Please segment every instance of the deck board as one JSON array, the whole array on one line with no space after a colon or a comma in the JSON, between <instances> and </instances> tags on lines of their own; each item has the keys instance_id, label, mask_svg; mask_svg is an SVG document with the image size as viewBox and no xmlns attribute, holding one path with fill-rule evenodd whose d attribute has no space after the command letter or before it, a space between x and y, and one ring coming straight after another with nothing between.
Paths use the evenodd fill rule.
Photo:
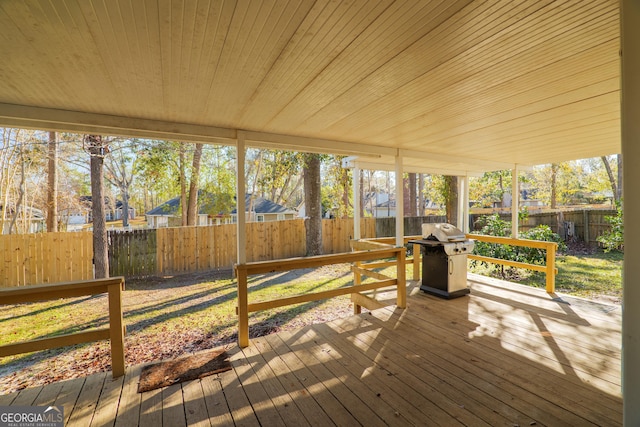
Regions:
<instances>
[{"instance_id":1,"label":"deck board","mask_svg":"<svg viewBox=\"0 0 640 427\"><path fill-rule=\"evenodd\" d=\"M139 423L140 426L161 426L162 424L163 414L162 389L155 389L142 394L141 399Z\"/></svg>"},{"instance_id":2,"label":"deck board","mask_svg":"<svg viewBox=\"0 0 640 427\"><path fill-rule=\"evenodd\" d=\"M420 395L408 384L399 379L395 370L389 370L389 367L375 362L362 351L344 339L349 335L336 333L332 328L337 328L344 322L334 322L337 324L330 326L325 324L319 325L315 328L326 340L332 342L334 348L340 349L340 357L350 360L346 364L354 376L363 371L363 381L377 397L389 403L399 415L408 420L410 424L417 425L421 424L447 426L462 425L456 418L462 413L454 415L442 410L430 399ZM462 412L458 406L454 409L448 406L456 406L451 402L441 402L439 402L456 412ZM440 394L432 388L434 396Z\"/></svg>"},{"instance_id":3,"label":"deck board","mask_svg":"<svg viewBox=\"0 0 640 427\"><path fill-rule=\"evenodd\" d=\"M115 421L117 412L124 383L124 377L120 377L115 379L108 375L105 379L104 386L100 395L92 421L89 425L92 427L102 427L113 426Z\"/></svg>"},{"instance_id":4,"label":"deck board","mask_svg":"<svg viewBox=\"0 0 640 427\"><path fill-rule=\"evenodd\" d=\"M63 411L65 420L64 425L69 425L69 420L74 407L75 406L83 386L86 380L85 378L78 378L69 380L61 382L62 387L55 400L54 404L58 406L63 406Z\"/></svg>"},{"instance_id":5,"label":"deck board","mask_svg":"<svg viewBox=\"0 0 640 427\"><path fill-rule=\"evenodd\" d=\"M446 371L430 358L416 355L416 349L411 340L398 341L386 328L381 327L373 330L357 331L354 335L354 339L361 343L360 347L363 351L376 352L403 369L393 368L399 378L411 382L412 378L419 379L424 384L417 387L433 387L437 386L438 392L458 405L474 414L481 421L493 426L513 424L512 420L522 419L522 414L508 407L497 410L502 403L489 394L475 392L472 384L466 382L453 372ZM385 351L385 340L395 340L399 351L391 352ZM377 317L371 316L366 319L377 325ZM361 326L358 324L350 324L349 326Z\"/></svg>"},{"instance_id":6,"label":"deck board","mask_svg":"<svg viewBox=\"0 0 640 427\"><path fill-rule=\"evenodd\" d=\"M585 425L585 420L562 408L557 407L558 401L571 396L580 389L573 385L570 392L560 394L551 387L556 383L541 382L533 379L549 376L549 370L533 365L523 370L523 358L506 356L491 343L478 343L463 336L455 336L455 328L438 328L433 325L425 330L417 326L412 328L412 333L415 337L419 348L416 352L423 357L430 357L442 364L442 366L452 370L452 374L464 379L482 391L498 398L504 404L509 405L530 418L513 420L514 424L524 425L534 422L549 425L556 425L568 422L572 425ZM577 401L565 402L567 408L576 407ZM441 344L435 347L427 343L438 340ZM582 410L589 410L588 406ZM596 411L591 415L597 415Z\"/></svg>"},{"instance_id":7,"label":"deck board","mask_svg":"<svg viewBox=\"0 0 640 427\"><path fill-rule=\"evenodd\" d=\"M504 426L523 425L622 425L622 405L620 381L621 308L560 295L548 295L542 290L470 274L471 295L453 300L442 300L419 291L414 281L409 287L408 307L404 310L392 307L254 339L250 348L228 347L233 370L138 395L137 388L141 366L130 367L125 377L113 380L109 372L26 390L0 397L0 405L63 404L68 426L133 426L291 426L364 425L368 426L443 425ZM384 299L386 292L376 291Z\"/></svg>"},{"instance_id":8,"label":"deck board","mask_svg":"<svg viewBox=\"0 0 640 427\"><path fill-rule=\"evenodd\" d=\"M32 405L43 388L42 385L38 387L28 388L21 391L15 397L11 404L13 406L28 406Z\"/></svg>"},{"instance_id":9,"label":"deck board","mask_svg":"<svg viewBox=\"0 0 640 427\"><path fill-rule=\"evenodd\" d=\"M184 409L186 420L186 424L190 426L203 427L209 427L211 426L204 396L202 385L200 380L188 381L182 385L184 400Z\"/></svg>"},{"instance_id":10,"label":"deck board","mask_svg":"<svg viewBox=\"0 0 640 427\"><path fill-rule=\"evenodd\" d=\"M371 389L370 384L361 380L367 378L366 373L361 373L355 377L350 371L347 357L343 358L330 343L322 341L314 328L302 328L305 334L286 332L280 334L290 347L313 371L318 373L319 378L332 392L336 392L337 399L349 411L353 414L360 424L364 424L364 420L369 420L374 425L407 425L408 420L401 414L386 400L380 399Z\"/></svg>"},{"instance_id":11,"label":"deck board","mask_svg":"<svg viewBox=\"0 0 640 427\"><path fill-rule=\"evenodd\" d=\"M220 379L218 375L213 375L201 379L201 384L209 418L210 424L213 426L233 426L234 424L228 405L223 392Z\"/></svg>"},{"instance_id":12,"label":"deck board","mask_svg":"<svg viewBox=\"0 0 640 427\"><path fill-rule=\"evenodd\" d=\"M304 409L307 419L312 423L320 426L337 425L357 425L357 421L351 413L345 409L336 396L339 392L334 389L335 395L319 378L313 371L302 360L297 354L289 349L279 335L275 334L257 340L266 343L278 356L275 367L285 372L290 372L287 383L292 390L295 399L299 406Z\"/></svg>"},{"instance_id":13,"label":"deck board","mask_svg":"<svg viewBox=\"0 0 640 427\"><path fill-rule=\"evenodd\" d=\"M259 343L252 343L252 345L242 350L246 359L254 361L252 366L254 374L263 386L266 392L271 398L272 402L286 425L311 426L291 396L287 393L269 364L269 360L276 355L268 351L262 353L259 348Z\"/></svg>"},{"instance_id":14,"label":"deck board","mask_svg":"<svg viewBox=\"0 0 640 427\"><path fill-rule=\"evenodd\" d=\"M142 364L131 368L127 371L124 379L124 383L115 421L115 427L126 427L138 425L140 417L141 395L137 391L138 381L142 368Z\"/></svg>"},{"instance_id":15,"label":"deck board","mask_svg":"<svg viewBox=\"0 0 640 427\"><path fill-rule=\"evenodd\" d=\"M91 424L97 405L107 374L105 372L87 377L83 383L77 399L68 414L69 418L66 425L73 426L85 427ZM65 418L67 417L66 408L65 409Z\"/></svg>"}]
</instances>

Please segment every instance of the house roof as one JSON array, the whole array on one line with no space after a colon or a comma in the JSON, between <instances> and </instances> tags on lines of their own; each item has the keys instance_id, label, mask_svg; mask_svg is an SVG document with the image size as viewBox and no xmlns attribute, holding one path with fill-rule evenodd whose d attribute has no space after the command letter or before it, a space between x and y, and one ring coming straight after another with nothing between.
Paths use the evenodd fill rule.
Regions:
<instances>
[{"instance_id":1,"label":"house roof","mask_svg":"<svg viewBox=\"0 0 640 427\"><path fill-rule=\"evenodd\" d=\"M90 208L92 204L92 196L90 195L79 196L79 201L84 205ZM121 200L117 199L115 201L115 209L120 209L123 207L123 203ZM110 206L113 199L112 199L108 197L104 197L105 205ZM132 207L128 208L132 210Z\"/></svg>"},{"instance_id":2,"label":"house roof","mask_svg":"<svg viewBox=\"0 0 640 427\"><path fill-rule=\"evenodd\" d=\"M53 2L9 0L0 4L0 125L233 144L239 136L252 146L367 156L370 165L391 165L396 155L403 157L405 170L458 173L499 169L620 153L620 9L619 0L571 1L384 1L357 0L349 2L323 0L160 2L153 0L64 0Z\"/></svg>"},{"instance_id":3,"label":"house roof","mask_svg":"<svg viewBox=\"0 0 640 427\"><path fill-rule=\"evenodd\" d=\"M258 214L268 214L272 213L276 214L281 213L292 213L293 211L283 206L268 200L261 197L254 197L253 206L252 210ZM178 213L180 205L180 197L176 197L166 202L147 212L146 215L153 216L172 216ZM201 198L199 210L199 214L210 214L213 208L213 196ZM251 194L246 194L245 200L247 212L248 211L251 198ZM234 208L231 212L233 214L237 214L237 209Z\"/></svg>"}]
</instances>

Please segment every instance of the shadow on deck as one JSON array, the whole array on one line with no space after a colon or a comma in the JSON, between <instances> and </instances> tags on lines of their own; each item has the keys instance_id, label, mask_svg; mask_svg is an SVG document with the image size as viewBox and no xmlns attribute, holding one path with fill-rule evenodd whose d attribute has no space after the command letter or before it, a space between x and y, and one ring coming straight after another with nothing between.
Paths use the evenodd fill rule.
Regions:
<instances>
[{"instance_id":1,"label":"shadow on deck","mask_svg":"<svg viewBox=\"0 0 640 427\"><path fill-rule=\"evenodd\" d=\"M131 367L124 378L112 380L109 373L29 389L0 397L0 405L63 405L68 425L167 426L194 425L320 425L439 425L506 426L553 425L622 425L620 377L621 308L559 295L549 295L541 290L470 274L471 296L445 301L418 291L415 281L409 285L408 309L389 308L251 340L251 347L229 349L234 370L138 395L137 386L141 366Z\"/></svg>"}]
</instances>

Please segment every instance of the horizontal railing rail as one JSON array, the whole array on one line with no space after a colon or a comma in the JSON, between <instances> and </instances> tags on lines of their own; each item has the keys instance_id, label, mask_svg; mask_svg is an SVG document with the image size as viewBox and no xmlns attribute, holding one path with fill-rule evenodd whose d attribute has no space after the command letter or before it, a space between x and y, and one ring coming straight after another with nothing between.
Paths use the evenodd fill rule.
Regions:
<instances>
[{"instance_id":1,"label":"horizontal railing rail","mask_svg":"<svg viewBox=\"0 0 640 427\"><path fill-rule=\"evenodd\" d=\"M283 259L271 261L251 262L235 266L238 290L238 305L237 309L238 321L238 343L240 347L247 347L249 343L249 328L248 317L251 312L270 309L289 305L326 299L342 295L353 294L396 285L397 293L397 305L402 308L406 307L406 282L404 272L404 264L405 252L404 248L384 247L375 249L328 255ZM248 294L248 277L252 275L319 267L333 264L350 263L377 260L395 257L398 268L397 278L386 278L365 284L355 284L351 286L337 289L308 293L280 299L249 303Z\"/></svg>"},{"instance_id":2,"label":"horizontal railing rail","mask_svg":"<svg viewBox=\"0 0 640 427\"><path fill-rule=\"evenodd\" d=\"M123 276L113 278L89 280L75 282L30 286L6 289L0 289L0 305L5 305L36 302L108 293L109 326L104 328L27 341L0 346L0 357L5 357L25 353L50 349L106 339L110 339L112 363L112 374L114 378L122 376L125 372L124 339L125 330L123 325L122 302L122 293L125 284Z\"/></svg>"}]
</instances>

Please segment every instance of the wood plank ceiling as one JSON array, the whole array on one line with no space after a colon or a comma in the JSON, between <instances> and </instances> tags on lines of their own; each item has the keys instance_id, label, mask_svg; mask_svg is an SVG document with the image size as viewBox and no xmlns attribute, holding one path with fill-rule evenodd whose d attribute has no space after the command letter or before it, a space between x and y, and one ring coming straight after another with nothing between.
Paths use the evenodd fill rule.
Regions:
<instances>
[{"instance_id":1,"label":"wood plank ceiling","mask_svg":"<svg viewBox=\"0 0 640 427\"><path fill-rule=\"evenodd\" d=\"M617 0L432 1L230 0L2 0L0 10L0 125L72 130L231 143L241 129L253 145L375 155L381 163L400 151L408 168L417 167L462 173L505 168L512 164L531 165L620 153L619 5Z\"/></svg>"}]
</instances>

